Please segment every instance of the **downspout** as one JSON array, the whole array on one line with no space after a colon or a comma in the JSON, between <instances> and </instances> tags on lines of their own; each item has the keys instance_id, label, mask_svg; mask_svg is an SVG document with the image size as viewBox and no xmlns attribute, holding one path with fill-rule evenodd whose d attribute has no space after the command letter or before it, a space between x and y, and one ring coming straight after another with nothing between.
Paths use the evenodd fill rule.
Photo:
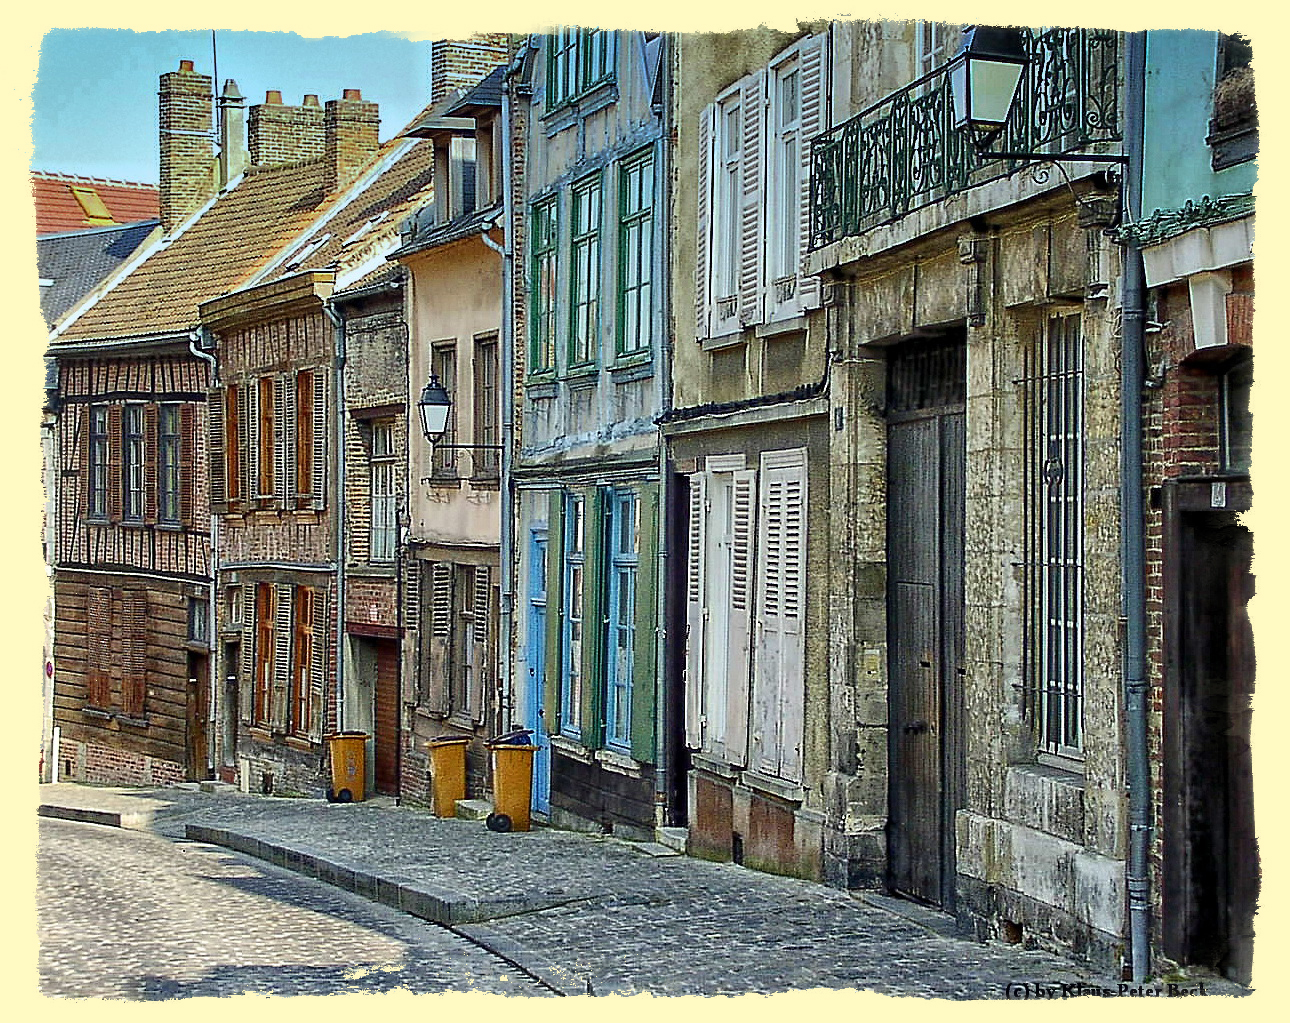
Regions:
<instances>
[{"instance_id":1,"label":"downspout","mask_svg":"<svg viewBox=\"0 0 1290 1023\"><path fill-rule=\"evenodd\" d=\"M208 623L207 642L211 650L208 672L208 724L213 725L218 720L217 709L224 688L219 681L223 676L219 669L216 645L213 640L216 623L216 602L218 575L218 563L219 520L217 515L208 513L211 551L210 574L208 589ZM202 334L200 328L189 332L189 352L197 358L207 361L210 366L210 387L218 385L218 363L214 355L200 350L197 346ZM217 728L207 727L207 754L212 769L219 767L214 752Z\"/></svg>"},{"instance_id":2,"label":"downspout","mask_svg":"<svg viewBox=\"0 0 1290 1023\"><path fill-rule=\"evenodd\" d=\"M657 429L659 483L656 507L657 559L655 571L656 614L655 719L656 749L655 781L656 827L673 823L669 816L668 793L669 744L668 739L667 642L668 530L670 499L667 448L660 424ZM661 230L655 236L663 239L665 252L671 249L671 196L673 111L672 106L672 34L661 33L657 73L663 76L661 124L660 180L663 184L664 200L660 205ZM659 348L659 391L660 419L671 409L672 339L676 334L671 304L671 279L666 270L671 260L663 258L664 272L658 276L662 284L663 335Z\"/></svg>"},{"instance_id":3,"label":"downspout","mask_svg":"<svg viewBox=\"0 0 1290 1023\"><path fill-rule=\"evenodd\" d=\"M1143 479L1142 406L1145 297L1145 274L1141 251L1133 244L1123 244L1121 423L1121 557L1123 577L1123 613L1126 621L1124 667L1126 722L1126 770L1129 793L1129 856L1127 877L1132 975L1136 984L1146 981L1150 968L1150 900L1149 853L1151 832L1150 777L1147 730L1145 566ZM1124 223L1135 223L1141 214L1145 104L1146 34L1138 31L1126 36L1125 147L1127 162L1122 198Z\"/></svg>"},{"instance_id":4,"label":"downspout","mask_svg":"<svg viewBox=\"0 0 1290 1023\"><path fill-rule=\"evenodd\" d=\"M336 414L334 418L334 443L336 471L336 494L332 516L337 545L336 571L337 575L336 620L336 682L337 732L344 731L345 664L346 660L343 640L345 617L345 568L347 553L347 531L344 527L345 464L345 439L344 435L345 413L344 369L346 358L344 319L335 308L333 299L329 297L323 302L322 309L332 324L335 335L334 388Z\"/></svg>"}]
</instances>

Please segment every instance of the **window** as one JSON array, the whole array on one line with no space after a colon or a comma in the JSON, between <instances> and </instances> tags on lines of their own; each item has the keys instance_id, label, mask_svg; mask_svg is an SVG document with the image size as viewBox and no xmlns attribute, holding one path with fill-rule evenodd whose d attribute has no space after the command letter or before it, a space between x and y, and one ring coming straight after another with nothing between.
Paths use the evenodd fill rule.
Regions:
<instances>
[{"instance_id":1,"label":"window","mask_svg":"<svg viewBox=\"0 0 1290 1023\"><path fill-rule=\"evenodd\" d=\"M270 728L274 662L274 630L275 610L274 587L268 583L261 582L256 584L255 628L252 724L264 728Z\"/></svg>"},{"instance_id":2,"label":"window","mask_svg":"<svg viewBox=\"0 0 1290 1023\"><path fill-rule=\"evenodd\" d=\"M608 647L607 672L606 744L631 752L631 720L632 688L635 650L636 582L640 544L640 504L635 491L614 491L610 501L609 538L610 567L606 642Z\"/></svg>"},{"instance_id":3,"label":"window","mask_svg":"<svg viewBox=\"0 0 1290 1023\"><path fill-rule=\"evenodd\" d=\"M453 401L443 435L433 448L431 478L457 479L457 452L450 447L457 443L458 403ZM453 339L435 343L431 351L431 369L449 396L457 392L457 341Z\"/></svg>"},{"instance_id":4,"label":"window","mask_svg":"<svg viewBox=\"0 0 1290 1023\"><path fill-rule=\"evenodd\" d=\"M800 226L803 197L802 184L804 167L800 147L800 74L798 62L795 57L773 69L771 81L771 127L768 184L768 263L774 310L794 301L801 249Z\"/></svg>"},{"instance_id":5,"label":"window","mask_svg":"<svg viewBox=\"0 0 1290 1023\"><path fill-rule=\"evenodd\" d=\"M1026 497L1028 614L1026 650L1032 651L1026 673L1041 753L1076 759L1083 753L1083 634L1084 450L1082 347L1079 314L1051 317L1037 344L1028 378L1029 436L1028 481Z\"/></svg>"},{"instance_id":6,"label":"window","mask_svg":"<svg viewBox=\"0 0 1290 1023\"><path fill-rule=\"evenodd\" d=\"M1239 34L1221 34L1218 38L1217 63L1212 115L1207 142L1211 147L1212 169L1218 171L1254 158L1258 150L1258 123L1253 72L1251 67L1252 51L1250 40Z\"/></svg>"},{"instance_id":7,"label":"window","mask_svg":"<svg viewBox=\"0 0 1290 1023\"><path fill-rule=\"evenodd\" d=\"M241 627L243 623L243 587L239 585L231 585L225 589L225 610L227 625L231 627Z\"/></svg>"},{"instance_id":8,"label":"window","mask_svg":"<svg viewBox=\"0 0 1290 1023\"><path fill-rule=\"evenodd\" d=\"M532 278L529 374L540 374L555 369L556 254L557 238L556 203L553 197L533 205L531 214Z\"/></svg>"},{"instance_id":9,"label":"window","mask_svg":"<svg viewBox=\"0 0 1290 1023\"><path fill-rule=\"evenodd\" d=\"M108 515L108 473L109 443L108 410L106 406L94 405L89 408L89 466L88 513L91 518L106 519Z\"/></svg>"},{"instance_id":10,"label":"window","mask_svg":"<svg viewBox=\"0 0 1290 1023\"><path fill-rule=\"evenodd\" d=\"M652 151L624 162L620 170L619 188L620 220L618 249L619 301L617 352L621 357L649 350L652 339L653 205L654 181L654 161Z\"/></svg>"},{"instance_id":11,"label":"window","mask_svg":"<svg viewBox=\"0 0 1290 1023\"><path fill-rule=\"evenodd\" d=\"M274 378L264 377L257 382L258 405L257 488L257 497L270 498L274 495L275 473L275 446L278 440L275 428L275 395Z\"/></svg>"},{"instance_id":12,"label":"window","mask_svg":"<svg viewBox=\"0 0 1290 1023\"><path fill-rule=\"evenodd\" d=\"M295 494L311 494L314 469L314 449L315 445L314 428L314 373L308 369L297 372L295 379L295 451L287 456L295 458ZM297 495L287 493L287 507L292 507Z\"/></svg>"},{"instance_id":13,"label":"window","mask_svg":"<svg viewBox=\"0 0 1290 1023\"><path fill-rule=\"evenodd\" d=\"M1252 418L1250 410L1250 397L1253 375L1251 353L1246 353L1225 371L1221 378L1220 419L1221 449L1221 464L1224 472L1241 474L1250 472L1252 448Z\"/></svg>"},{"instance_id":14,"label":"window","mask_svg":"<svg viewBox=\"0 0 1290 1023\"><path fill-rule=\"evenodd\" d=\"M225 392L224 417L225 484L227 498L230 503L242 500L242 450L239 438L244 425L242 410L244 403L244 392L240 384L229 384Z\"/></svg>"},{"instance_id":15,"label":"window","mask_svg":"<svg viewBox=\"0 0 1290 1023\"><path fill-rule=\"evenodd\" d=\"M473 364L474 376L474 444L481 445L499 445L499 423L498 342L496 333L476 339ZM482 447L474 451L473 474L476 479L492 480L498 478L500 451Z\"/></svg>"},{"instance_id":16,"label":"window","mask_svg":"<svg viewBox=\"0 0 1290 1023\"><path fill-rule=\"evenodd\" d=\"M575 184L572 192L570 311L571 315L569 362L570 368L592 365L598 356L599 326L600 256L599 238L601 189L599 175Z\"/></svg>"},{"instance_id":17,"label":"window","mask_svg":"<svg viewBox=\"0 0 1290 1023\"><path fill-rule=\"evenodd\" d=\"M480 720L489 662L489 650L491 569L484 565L458 565L455 591L458 597L457 626L452 660L450 700L452 713L465 723Z\"/></svg>"},{"instance_id":18,"label":"window","mask_svg":"<svg viewBox=\"0 0 1290 1023\"><path fill-rule=\"evenodd\" d=\"M395 557L397 529L397 509L396 468L393 435L393 421L379 420L372 423L370 470L371 487L370 504L370 559L374 562L392 562Z\"/></svg>"},{"instance_id":19,"label":"window","mask_svg":"<svg viewBox=\"0 0 1290 1023\"><path fill-rule=\"evenodd\" d=\"M548 39L547 88L547 109L553 109L568 102L584 92L613 78L616 52L616 34L611 31L564 27L556 30Z\"/></svg>"},{"instance_id":20,"label":"window","mask_svg":"<svg viewBox=\"0 0 1290 1023\"><path fill-rule=\"evenodd\" d=\"M315 593L311 587L296 586L294 596L294 629L290 694L289 733L298 736L308 736L313 718L312 707L312 671L315 653L314 614Z\"/></svg>"},{"instance_id":21,"label":"window","mask_svg":"<svg viewBox=\"0 0 1290 1023\"><path fill-rule=\"evenodd\" d=\"M742 177L742 152L741 111L738 95L729 99L718 108L717 125L717 152L719 156L714 207L714 255L713 280L718 322L734 321L737 310L739 277Z\"/></svg>"},{"instance_id":22,"label":"window","mask_svg":"<svg viewBox=\"0 0 1290 1023\"><path fill-rule=\"evenodd\" d=\"M129 404L124 407L123 426L123 464L124 486L123 516L126 521L142 523L144 516L144 475L145 471L144 432L144 406L140 404Z\"/></svg>"},{"instance_id":23,"label":"window","mask_svg":"<svg viewBox=\"0 0 1290 1023\"><path fill-rule=\"evenodd\" d=\"M583 613L585 571L585 501L581 496L569 495L565 502L564 573L562 659L561 686L560 690L561 732L573 738L581 737L582 719Z\"/></svg>"},{"instance_id":24,"label":"window","mask_svg":"<svg viewBox=\"0 0 1290 1023\"><path fill-rule=\"evenodd\" d=\"M187 629L186 638L188 642L205 644L209 644L209 605L206 599L201 597L189 597L187 601Z\"/></svg>"},{"instance_id":25,"label":"window","mask_svg":"<svg viewBox=\"0 0 1290 1023\"><path fill-rule=\"evenodd\" d=\"M180 520L180 409L178 405L162 404L158 413L158 517L160 522L168 524L178 524Z\"/></svg>"},{"instance_id":26,"label":"window","mask_svg":"<svg viewBox=\"0 0 1290 1023\"><path fill-rule=\"evenodd\" d=\"M961 30L957 25L919 20L915 23L916 33L916 58L918 65L917 76L921 78L949 61L957 50L961 35Z\"/></svg>"}]
</instances>

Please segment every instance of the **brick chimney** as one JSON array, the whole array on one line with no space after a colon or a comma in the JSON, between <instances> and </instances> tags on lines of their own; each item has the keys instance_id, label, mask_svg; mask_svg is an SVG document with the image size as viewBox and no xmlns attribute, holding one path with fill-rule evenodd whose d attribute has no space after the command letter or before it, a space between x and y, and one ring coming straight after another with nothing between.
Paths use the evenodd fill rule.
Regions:
<instances>
[{"instance_id":1,"label":"brick chimney","mask_svg":"<svg viewBox=\"0 0 1290 1023\"><path fill-rule=\"evenodd\" d=\"M324 155L324 117L316 95L306 95L301 106L283 105L281 91L267 90L265 102L251 107L248 133L250 162L255 165L277 165L317 159Z\"/></svg>"},{"instance_id":2,"label":"brick chimney","mask_svg":"<svg viewBox=\"0 0 1290 1023\"><path fill-rule=\"evenodd\" d=\"M468 88L476 84L497 66L508 60L508 37L506 33L490 33L467 40L439 40L431 43L431 83L430 100L436 103L453 90Z\"/></svg>"},{"instance_id":3,"label":"brick chimney","mask_svg":"<svg viewBox=\"0 0 1290 1023\"><path fill-rule=\"evenodd\" d=\"M233 79L227 79L218 102L220 114L219 124L220 138L219 169L219 184L221 188L245 170L249 162L246 138L246 112L244 108L244 98Z\"/></svg>"},{"instance_id":4,"label":"brick chimney","mask_svg":"<svg viewBox=\"0 0 1290 1023\"><path fill-rule=\"evenodd\" d=\"M159 100L159 139L160 157L159 180L160 216L164 232L169 233L215 193L215 168L212 129L212 78L194 71L192 60L180 60L179 70L160 75Z\"/></svg>"},{"instance_id":5,"label":"brick chimney","mask_svg":"<svg viewBox=\"0 0 1290 1023\"><path fill-rule=\"evenodd\" d=\"M342 99L327 101L325 109L325 154L327 170L325 185L328 191L344 187L353 182L364 167L375 155L379 146L379 112L377 104L363 100L359 89L344 89Z\"/></svg>"}]
</instances>

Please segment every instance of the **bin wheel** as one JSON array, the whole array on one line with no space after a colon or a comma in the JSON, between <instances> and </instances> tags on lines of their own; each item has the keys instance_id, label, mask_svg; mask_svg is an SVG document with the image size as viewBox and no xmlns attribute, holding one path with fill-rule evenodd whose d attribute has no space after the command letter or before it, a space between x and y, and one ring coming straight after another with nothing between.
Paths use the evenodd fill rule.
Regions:
<instances>
[{"instance_id":1,"label":"bin wheel","mask_svg":"<svg viewBox=\"0 0 1290 1023\"><path fill-rule=\"evenodd\" d=\"M513 822L509 815L502 813L491 813L486 819L486 827L491 831L499 833L504 833L511 832L513 827Z\"/></svg>"},{"instance_id":2,"label":"bin wheel","mask_svg":"<svg viewBox=\"0 0 1290 1023\"><path fill-rule=\"evenodd\" d=\"M326 800L330 803L334 803L338 800L334 789L329 787L326 792Z\"/></svg>"},{"instance_id":3,"label":"bin wheel","mask_svg":"<svg viewBox=\"0 0 1290 1023\"><path fill-rule=\"evenodd\" d=\"M343 804L347 804L352 802L354 797L350 789L342 787L336 795L336 801Z\"/></svg>"}]
</instances>

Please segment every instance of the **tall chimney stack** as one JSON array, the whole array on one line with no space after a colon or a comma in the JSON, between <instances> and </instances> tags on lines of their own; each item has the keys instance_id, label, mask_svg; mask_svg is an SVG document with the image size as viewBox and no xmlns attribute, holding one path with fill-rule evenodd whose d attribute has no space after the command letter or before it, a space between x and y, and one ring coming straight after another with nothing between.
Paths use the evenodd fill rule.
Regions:
<instances>
[{"instance_id":1,"label":"tall chimney stack","mask_svg":"<svg viewBox=\"0 0 1290 1023\"><path fill-rule=\"evenodd\" d=\"M267 90L265 102L251 107L248 132L251 163L257 166L285 164L318 159L324 156L324 117L316 96L306 95L302 106L283 105L280 90Z\"/></svg>"},{"instance_id":2,"label":"tall chimney stack","mask_svg":"<svg viewBox=\"0 0 1290 1023\"><path fill-rule=\"evenodd\" d=\"M219 184L222 188L245 170L249 162L246 138L246 112L244 108L244 98L233 79L227 79L219 100L220 153L219 158L220 171Z\"/></svg>"},{"instance_id":3,"label":"tall chimney stack","mask_svg":"<svg viewBox=\"0 0 1290 1023\"><path fill-rule=\"evenodd\" d=\"M453 90L469 88L475 85L497 66L508 60L508 36L504 33L488 33L466 40L439 40L431 43L431 81L430 98L432 103L437 103Z\"/></svg>"},{"instance_id":4,"label":"tall chimney stack","mask_svg":"<svg viewBox=\"0 0 1290 1023\"><path fill-rule=\"evenodd\" d=\"M379 147L379 112L377 104L363 100L359 89L344 89L342 99L327 101L325 111L325 152L327 172L325 186L329 192L341 188L353 182L364 167L375 155Z\"/></svg>"},{"instance_id":5,"label":"tall chimney stack","mask_svg":"<svg viewBox=\"0 0 1290 1023\"><path fill-rule=\"evenodd\" d=\"M168 234L215 193L215 172L212 129L212 78L194 71L192 60L181 60L178 71L160 75L159 102L159 143L160 153L159 186L160 214L164 232Z\"/></svg>"}]
</instances>

